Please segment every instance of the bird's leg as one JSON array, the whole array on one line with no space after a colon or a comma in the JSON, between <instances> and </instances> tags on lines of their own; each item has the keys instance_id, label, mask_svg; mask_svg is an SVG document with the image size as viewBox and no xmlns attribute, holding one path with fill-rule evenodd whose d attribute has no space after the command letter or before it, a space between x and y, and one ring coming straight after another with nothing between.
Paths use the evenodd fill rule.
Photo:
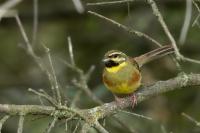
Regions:
<instances>
[{"instance_id":1,"label":"bird's leg","mask_svg":"<svg viewBox=\"0 0 200 133\"><path fill-rule=\"evenodd\" d=\"M118 97L119 96L114 95L116 103L117 103L119 107L120 106L124 103L123 102L122 98Z\"/></svg>"},{"instance_id":2,"label":"bird's leg","mask_svg":"<svg viewBox=\"0 0 200 133\"><path fill-rule=\"evenodd\" d=\"M135 106L136 104L137 106L137 98L135 94L133 94L135 93L131 94L130 98L132 110Z\"/></svg>"}]
</instances>

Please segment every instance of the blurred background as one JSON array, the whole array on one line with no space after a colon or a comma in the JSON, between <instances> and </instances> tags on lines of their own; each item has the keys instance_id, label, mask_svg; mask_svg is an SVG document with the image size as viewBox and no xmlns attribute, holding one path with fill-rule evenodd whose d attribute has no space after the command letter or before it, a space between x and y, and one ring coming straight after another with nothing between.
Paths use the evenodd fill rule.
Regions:
<instances>
[{"instance_id":1,"label":"blurred background","mask_svg":"<svg viewBox=\"0 0 200 133\"><path fill-rule=\"evenodd\" d=\"M103 65L101 60L105 52L112 49L117 49L126 53L130 56L137 56L156 48L157 46L144 38L129 34L115 25L97 17L87 13L88 10L94 11L114 20L129 27L148 34L162 44L168 44L170 43L159 23L156 18L152 13L151 7L145 1L138 1L112 5L92 6L87 6L86 3L93 2L101 2L96 0L83 0L82 3L85 11L81 13L77 12L73 2L70 0L61 0L57 1L49 0L38 0L38 25L36 37L36 41L33 46L36 53L47 63L47 58L41 44L45 44L50 50L53 60L53 64L59 81L62 86L62 93L66 100L70 102L80 88L73 87L72 80L77 79L77 74L60 61L60 59L70 61L67 38L69 35L72 39L74 55L76 64L86 73L93 64L95 68L88 83L90 89L104 102L109 102L113 100L113 96L105 87L102 83L102 75ZM50 86L47 77L40 69L35 62L26 52L23 47L25 45L18 26L13 17L6 17L1 19L0 24L0 104L40 104L38 97L27 91L28 88L39 89L43 89L51 94ZM200 121L200 92L199 87L190 87L170 92L154 97L139 104L133 109L127 109L127 110L153 118L152 121L140 118L124 113L119 113L115 115L131 129L138 133L200 133L200 128L181 115L182 111ZM178 42L183 24L186 10L186 1L180 0L156 0L158 6L172 34ZM179 72L171 57L166 57L152 62L142 68L143 80L143 86L148 86L159 80L165 80L175 77ZM196 59L200 59L200 47L199 43L200 37L200 27L196 24L192 25L199 13L196 7L192 4L192 10L191 19L185 43L182 45L178 45L182 54L188 57ZM22 1L11 9L18 12L20 18L31 42L33 33L33 13L34 1L29 0L27 1ZM25 121L24 130L25 133L37 133L44 132L52 118L44 117L28 116ZM106 129L112 133L126 132L127 133L131 132L117 121L111 116L104 119ZM82 92L76 106L83 108L90 108L98 105ZM18 120L18 117L12 117L7 121L3 127L3 133L11 133L16 132ZM187 73L199 73L200 69L199 65L186 62L180 62L182 70ZM63 132L64 124L61 120L56 126L52 132ZM75 123L69 122L69 133L74 131ZM7 2L4 0L0 0L1 4Z\"/></svg>"}]
</instances>

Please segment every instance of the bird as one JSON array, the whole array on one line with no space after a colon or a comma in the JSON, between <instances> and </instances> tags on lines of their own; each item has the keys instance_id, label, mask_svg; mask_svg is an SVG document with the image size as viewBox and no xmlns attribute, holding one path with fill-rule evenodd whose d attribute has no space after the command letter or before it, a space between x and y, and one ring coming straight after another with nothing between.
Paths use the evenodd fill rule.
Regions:
<instances>
[{"instance_id":1,"label":"bird","mask_svg":"<svg viewBox=\"0 0 200 133\"><path fill-rule=\"evenodd\" d=\"M140 88L141 84L142 77L141 72L141 67L145 64L149 62L162 57L166 55L174 53L174 48L170 45L165 45L146 53L136 57L130 57L124 53L118 50L111 50L105 53L105 54L102 60L105 66L103 72L102 77L104 85L114 94L115 100L119 103L120 103L120 99L126 97L130 97L132 106L133 107L137 104L137 100L136 96L134 92Z\"/></svg>"}]
</instances>

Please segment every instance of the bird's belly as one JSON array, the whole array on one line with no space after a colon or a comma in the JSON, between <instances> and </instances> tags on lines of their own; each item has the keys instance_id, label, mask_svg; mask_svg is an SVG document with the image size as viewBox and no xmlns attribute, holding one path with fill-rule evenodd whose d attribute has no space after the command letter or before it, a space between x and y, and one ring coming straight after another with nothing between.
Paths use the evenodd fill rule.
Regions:
<instances>
[{"instance_id":1,"label":"bird's belly","mask_svg":"<svg viewBox=\"0 0 200 133\"><path fill-rule=\"evenodd\" d=\"M108 87L109 90L116 94L120 94L118 95L125 94L130 94L137 90L140 85L140 82L135 82L134 84L130 84L126 82L127 83L120 83L113 86Z\"/></svg>"},{"instance_id":2,"label":"bird's belly","mask_svg":"<svg viewBox=\"0 0 200 133\"><path fill-rule=\"evenodd\" d=\"M118 73L114 74L105 74L103 78L104 82L106 86L112 93L121 95L122 94L130 94L137 90L141 84L141 76L139 71L131 71L133 72L125 73L123 72L122 74Z\"/></svg>"}]
</instances>

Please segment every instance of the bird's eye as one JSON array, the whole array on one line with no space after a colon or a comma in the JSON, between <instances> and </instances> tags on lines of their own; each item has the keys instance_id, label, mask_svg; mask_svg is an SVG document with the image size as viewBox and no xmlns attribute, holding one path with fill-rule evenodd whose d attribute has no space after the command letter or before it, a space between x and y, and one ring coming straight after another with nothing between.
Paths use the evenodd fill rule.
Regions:
<instances>
[{"instance_id":1,"label":"bird's eye","mask_svg":"<svg viewBox=\"0 0 200 133\"><path fill-rule=\"evenodd\" d=\"M118 56L118 54L114 54L113 57L113 58L117 58Z\"/></svg>"}]
</instances>

